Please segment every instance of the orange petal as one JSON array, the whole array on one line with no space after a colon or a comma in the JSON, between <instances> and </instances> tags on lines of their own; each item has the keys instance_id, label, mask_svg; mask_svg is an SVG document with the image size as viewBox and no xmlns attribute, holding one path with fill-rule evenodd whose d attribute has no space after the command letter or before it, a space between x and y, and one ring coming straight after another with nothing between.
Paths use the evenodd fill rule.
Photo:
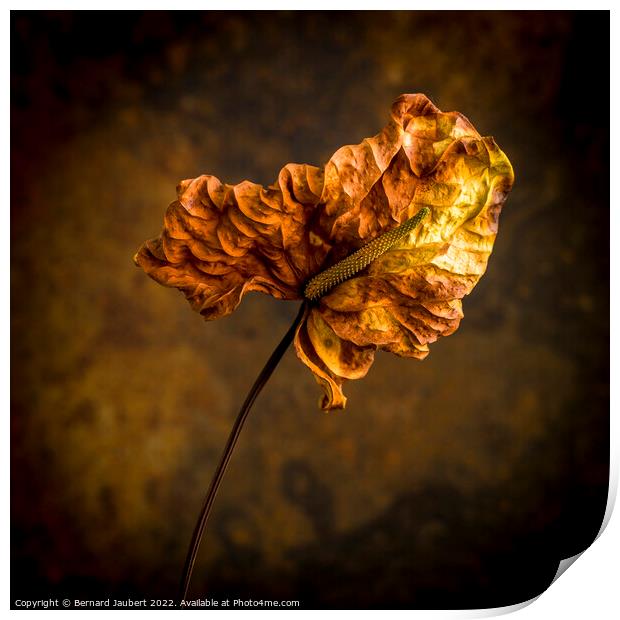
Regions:
<instances>
[{"instance_id":1,"label":"orange petal","mask_svg":"<svg viewBox=\"0 0 620 620\"><path fill-rule=\"evenodd\" d=\"M359 274L331 290L308 312L294 337L298 356L310 368L326 393L321 404L326 409L344 407L346 401L341 388L344 380L364 377L378 348L421 360L429 353L428 344L456 330L462 317L461 299L470 292L485 271L498 229L499 213L514 180L511 164L492 139L482 137L462 114L441 112L425 95L417 94L400 96L393 105L387 125L375 136L337 150L323 169L297 164L283 166L274 185L265 188L246 180L232 187L209 175L183 181L178 185L178 200L169 205L160 237L143 244L134 260L156 281L182 290L194 309L210 320L233 312L247 291L261 291L282 299L298 299L308 279L417 213L423 205L431 211L421 224Z\"/></svg>"},{"instance_id":2,"label":"orange petal","mask_svg":"<svg viewBox=\"0 0 620 620\"><path fill-rule=\"evenodd\" d=\"M310 340L307 329L307 325L304 318L300 324L296 331L294 342L295 349L298 357L312 372L315 379L323 390L324 394L319 400L319 405L323 410L342 409L346 406L346 398L343 393L341 388L342 384L342 378L332 375L317 354Z\"/></svg>"}]
</instances>

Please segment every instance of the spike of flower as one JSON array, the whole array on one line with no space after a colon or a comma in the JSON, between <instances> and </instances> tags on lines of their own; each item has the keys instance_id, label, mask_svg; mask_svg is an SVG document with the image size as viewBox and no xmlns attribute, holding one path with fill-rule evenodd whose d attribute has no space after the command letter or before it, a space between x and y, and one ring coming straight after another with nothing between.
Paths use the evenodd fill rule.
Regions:
<instances>
[{"instance_id":1,"label":"spike of flower","mask_svg":"<svg viewBox=\"0 0 620 620\"><path fill-rule=\"evenodd\" d=\"M355 252L312 278L304 288L304 297L312 301L317 299L339 284L351 278L365 268L377 258L386 252L415 228L430 212L429 207L423 207L413 216L395 228L383 234L371 241Z\"/></svg>"}]
</instances>

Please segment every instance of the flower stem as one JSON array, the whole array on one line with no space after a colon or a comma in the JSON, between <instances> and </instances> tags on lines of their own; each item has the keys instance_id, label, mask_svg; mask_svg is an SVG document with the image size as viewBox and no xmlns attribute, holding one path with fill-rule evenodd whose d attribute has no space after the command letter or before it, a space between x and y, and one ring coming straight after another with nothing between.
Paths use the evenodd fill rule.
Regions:
<instances>
[{"instance_id":1,"label":"flower stem","mask_svg":"<svg viewBox=\"0 0 620 620\"><path fill-rule=\"evenodd\" d=\"M184 600L187 596L194 566L199 548L210 513L216 496L244 423L255 400L275 369L294 337L296 331L304 316L307 302L303 302L296 318L268 360L249 392L239 412L229 436L206 496L194 530L186 558L180 588L180 600Z\"/></svg>"}]
</instances>

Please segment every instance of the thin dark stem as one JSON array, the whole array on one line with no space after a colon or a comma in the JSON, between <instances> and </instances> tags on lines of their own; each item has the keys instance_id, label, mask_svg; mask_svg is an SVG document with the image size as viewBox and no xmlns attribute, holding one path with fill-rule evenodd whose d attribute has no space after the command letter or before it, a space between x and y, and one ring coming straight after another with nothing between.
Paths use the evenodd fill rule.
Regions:
<instances>
[{"instance_id":1,"label":"thin dark stem","mask_svg":"<svg viewBox=\"0 0 620 620\"><path fill-rule=\"evenodd\" d=\"M180 590L180 600L184 600L187 596L190 582L198 551L211 510L221 482L226 470L236 443L254 401L268 380L293 339L296 330L304 315L306 307L306 301L301 306L297 316L287 332L270 357L253 385L236 419L219 462L204 502L192 536L184 567Z\"/></svg>"}]
</instances>

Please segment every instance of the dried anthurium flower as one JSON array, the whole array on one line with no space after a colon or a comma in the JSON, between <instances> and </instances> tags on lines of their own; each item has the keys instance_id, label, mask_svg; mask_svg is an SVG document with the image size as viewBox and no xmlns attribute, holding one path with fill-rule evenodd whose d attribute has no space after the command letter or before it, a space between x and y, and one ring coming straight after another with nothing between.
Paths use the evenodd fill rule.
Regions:
<instances>
[{"instance_id":1,"label":"dried anthurium flower","mask_svg":"<svg viewBox=\"0 0 620 620\"><path fill-rule=\"evenodd\" d=\"M247 291L262 291L282 300L305 299L297 318L272 355L248 395L238 415L204 501L185 562L180 597L186 598L200 541L218 489L252 403L293 338L298 357L310 368L325 393L320 404L326 410L345 407L342 381L365 376L379 348L402 356L423 359L431 342L456 330L462 317L461 299L471 291L485 270L497 231L499 213L513 182L512 166L492 138L481 137L467 119L458 113L442 113L423 95L401 95L393 105L389 122L379 134L355 146L340 147L323 169L290 163L281 170L277 182L268 188L246 181L232 187L207 174L179 184L178 199L168 207L161 236L143 244L134 261L159 283L182 290L194 309L210 320L231 314Z\"/></svg>"},{"instance_id":2,"label":"dried anthurium flower","mask_svg":"<svg viewBox=\"0 0 620 620\"><path fill-rule=\"evenodd\" d=\"M363 378L372 364L376 349L422 360L429 353L428 344L456 330L463 315L460 299L470 293L486 268L497 232L499 213L514 180L510 162L491 137L481 137L471 123L458 112L443 113L423 94L401 95L392 106L390 120L378 135L339 149L323 168L289 163L280 171L277 182L266 188L246 180L233 187L208 174L179 183L177 200L168 207L161 236L143 244L134 261L158 282L182 290L194 309L210 320L231 314L247 291L261 291L285 300L308 299L293 338L297 355L308 366L323 389L322 409L344 408L343 380Z\"/></svg>"}]
</instances>

